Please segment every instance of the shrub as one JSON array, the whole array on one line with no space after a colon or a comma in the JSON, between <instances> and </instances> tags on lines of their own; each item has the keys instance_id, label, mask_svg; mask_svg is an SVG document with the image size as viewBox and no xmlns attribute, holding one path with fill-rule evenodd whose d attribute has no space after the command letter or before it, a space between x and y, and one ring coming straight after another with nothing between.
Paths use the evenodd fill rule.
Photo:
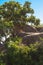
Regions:
<instances>
[{"instance_id":1,"label":"shrub","mask_svg":"<svg viewBox=\"0 0 43 65\"><path fill-rule=\"evenodd\" d=\"M19 46L19 41L16 42L15 40L15 42L11 41L10 41L8 45L7 51L6 54L2 55L2 57L4 57L6 61L5 60L6 65L43 65L43 47L39 47L42 46L40 43L30 44L30 46L26 46L22 44L20 45ZM3 63L2 65L4 65Z\"/></svg>"},{"instance_id":2,"label":"shrub","mask_svg":"<svg viewBox=\"0 0 43 65\"><path fill-rule=\"evenodd\" d=\"M43 65L43 52L42 54L43 49L38 46L41 46L37 43L30 45L29 47L27 46L14 44L10 44L10 46L8 48L6 58L7 56L7 65Z\"/></svg>"},{"instance_id":3,"label":"shrub","mask_svg":"<svg viewBox=\"0 0 43 65\"><path fill-rule=\"evenodd\" d=\"M5 60L5 54L1 53L0 54L0 65L6 65Z\"/></svg>"}]
</instances>

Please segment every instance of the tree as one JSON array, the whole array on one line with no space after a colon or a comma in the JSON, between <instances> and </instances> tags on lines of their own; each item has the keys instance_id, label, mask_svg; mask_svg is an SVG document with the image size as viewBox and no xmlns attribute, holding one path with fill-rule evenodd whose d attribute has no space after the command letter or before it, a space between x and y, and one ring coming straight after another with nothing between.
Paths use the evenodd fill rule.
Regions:
<instances>
[{"instance_id":1,"label":"tree","mask_svg":"<svg viewBox=\"0 0 43 65\"><path fill-rule=\"evenodd\" d=\"M13 64L15 63L14 61L17 61L16 63L17 63L17 65L18 65L18 63L20 63L21 60L21 65L22 65L21 57L23 56L23 58L22 57L23 61L25 64L28 64L28 62L27 62L28 60L30 61L31 60L31 56L30 57L28 56L29 54L27 53L28 51L30 52L29 49L27 47L23 47L24 49L23 49L23 52L22 52L22 47L21 46L23 46L22 44L21 46L20 45L18 46L18 43L20 39L18 40L17 37L14 38L12 34L12 33L15 34L15 30L17 31L17 27L16 26L18 25L21 26L22 23L23 25L26 24L26 22L31 22L31 23L34 23L35 20L35 17L34 16L30 16L29 19L26 14L33 14L34 13L34 10L30 7L31 4L30 2L25 2L24 5L21 5L20 3L14 1L6 2L4 4L0 5L0 42L1 44L4 43L3 45L4 45L5 48L5 51L7 50L7 57L6 57L6 53L5 53L4 59L5 57L8 58L4 60L8 60L9 63L9 60L8 59L12 60L12 62L10 61ZM18 57L19 60L16 59L16 60L15 60L15 57L19 56L20 55L20 58ZM26 56L28 58L27 60L26 63L25 63L25 60L26 60ZM18 56L18 51L20 52ZM26 55L24 56L24 54L27 54L27 56ZM17 43L17 44L15 45L14 43ZM2 52L2 56L4 51ZM25 52L24 50L26 50L26 53ZM10 47L10 45L12 46ZM13 46L15 47L13 48ZM21 47L19 48L19 46ZM14 52L12 52L13 50ZM11 59L11 57L13 58ZM25 57L25 59L23 59ZM9 48L8 45L9 45ZM15 48L15 51L14 51ZM15 57L12 56L15 56ZM14 30L14 29L16 29ZM9 52L11 52L9 53ZM1 62L3 62L1 61ZM8 65L6 64L6 65ZM38 20L37 20L38 21ZM13 30L14 30L14 31ZM17 35L16 35L17 36ZM16 41L15 41L16 40ZM21 41L20 41L21 42ZM10 44L10 45L9 44ZM12 45L11 44L12 44ZM12 45L13 45L13 46ZM17 45L17 46L16 45ZM18 47L18 48L17 47ZM27 49L27 50L26 49ZM31 50L31 49L30 49ZM22 53L21 53L22 52ZM0 54L1 55L1 54ZM20 55L21 54L21 55ZM17 55L17 56L16 55ZM29 57L29 58L28 57ZM30 59L30 60L29 60ZM20 60L20 61L19 61ZM6 61L7 62L7 61ZM18 61L19 61L19 62ZM17 63L18 62L18 63ZM31 62L30 63L31 63ZM32 62L33 63L33 62ZM34 65L34 64L33 65Z\"/></svg>"},{"instance_id":2,"label":"tree","mask_svg":"<svg viewBox=\"0 0 43 65\"><path fill-rule=\"evenodd\" d=\"M31 25L35 23L35 16L31 15L28 19L28 20L31 24Z\"/></svg>"},{"instance_id":3,"label":"tree","mask_svg":"<svg viewBox=\"0 0 43 65\"><path fill-rule=\"evenodd\" d=\"M27 1L26 1L23 6L26 10L24 10L28 13L29 13L33 14L34 12L34 10L30 7L31 3Z\"/></svg>"},{"instance_id":4,"label":"tree","mask_svg":"<svg viewBox=\"0 0 43 65\"><path fill-rule=\"evenodd\" d=\"M1 29L1 31L3 31L3 33L2 32L0 36L5 36L6 37L6 35L8 35L8 34L12 34L12 32L13 32L13 34L15 34L15 31L17 32L17 27L16 27L17 25L21 26L22 25L26 24L28 22L34 23L35 20L35 17L34 16L30 16L28 21L28 20L27 14L33 14L34 13L34 10L32 9L30 5L32 4L30 2L27 1L24 3L24 5L22 5L19 3L15 1L9 1L9 2L5 2L4 4L0 5L0 29ZM15 31L13 31L15 29ZM1 27L2 24L2 27ZM3 33L5 33L3 34Z\"/></svg>"},{"instance_id":5,"label":"tree","mask_svg":"<svg viewBox=\"0 0 43 65\"><path fill-rule=\"evenodd\" d=\"M25 2L23 6L19 3L14 1L8 1L10 2L6 2L2 5L0 5L0 17L1 15L0 20L1 21L0 23L1 24L2 21L3 22L2 25L3 27L2 30L5 30L4 33L7 33L9 32L6 32L6 30L10 32L10 34L13 29L13 27L17 26L19 23L19 25L24 24L26 24L27 20L27 18L26 14L29 13L27 14L31 13L30 14L34 12L32 8L30 6L30 2ZM4 20L1 20L2 19ZM3 26L3 25L4 25L5 26ZM4 34L4 35L5 35L6 34Z\"/></svg>"},{"instance_id":6,"label":"tree","mask_svg":"<svg viewBox=\"0 0 43 65\"><path fill-rule=\"evenodd\" d=\"M40 23L40 19L36 19L34 25L38 26Z\"/></svg>"}]
</instances>

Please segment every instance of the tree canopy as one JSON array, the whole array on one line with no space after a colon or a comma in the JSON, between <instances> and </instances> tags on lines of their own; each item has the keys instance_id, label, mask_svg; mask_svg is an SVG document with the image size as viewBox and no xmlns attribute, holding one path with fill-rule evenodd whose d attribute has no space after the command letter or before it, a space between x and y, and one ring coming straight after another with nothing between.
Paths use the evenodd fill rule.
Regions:
<instances>
[{"instance_id":1,"label":"tree canopy","mask_svg":"<svg viewBox=\"0 0 43 65\"><path fill-rule=\"evenodd\" d=\"M3 3L5 4L0 5L0 29L1 33L0 31L0 36L4 36L2 35L7 36L5 35L10 34L13 30L14 26L19 25L17 24L22 25L23 23L23 25L27 23L27 22L34 23L36 25L40 24L39 23L39 19L35 19L37 18L34 16L33 17L34 11L31 7L31 3L27 1L22 5L18 2L14 1L10 1L8 2ZM30 14L32 16L28 16L27 18L27 14ZM35 22L35 20L36 20L36 21Z\"/></svg>"}]
</instances>

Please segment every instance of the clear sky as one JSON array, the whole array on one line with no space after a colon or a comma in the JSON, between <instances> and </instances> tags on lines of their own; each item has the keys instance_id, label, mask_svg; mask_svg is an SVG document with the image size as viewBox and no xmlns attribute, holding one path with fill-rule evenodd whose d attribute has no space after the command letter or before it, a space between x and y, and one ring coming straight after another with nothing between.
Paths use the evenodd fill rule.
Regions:
<instances>
[{"instance_id":1,"label":"clear sky","mask_svg":"<svg viewBox=\"0 0 43 65\"><path fill-rule=\"evenodd\" d=\"M28 1L32 3L31 6L34 10L35 13L33 14L37 17L40 18L42 24L43 22L43 0L14 0L20 2L22 4L26 1ZM0 0L0 4L4 4L2 3L6 2L10 0Z\"/></svg>"}]
</instances>

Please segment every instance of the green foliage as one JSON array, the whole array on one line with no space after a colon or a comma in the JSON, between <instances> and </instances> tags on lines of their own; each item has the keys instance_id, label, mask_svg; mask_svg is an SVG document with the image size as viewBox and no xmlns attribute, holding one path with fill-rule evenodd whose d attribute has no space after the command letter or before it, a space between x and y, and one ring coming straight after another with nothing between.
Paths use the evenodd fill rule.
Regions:
<instances>
[{"instance_id":1,"label":"green foliage","mask_svg":"<svg viewBox=\"0 0 43 65\"><path fill-rule=\"evenodd\" d=\"M36 19L35 23L33 24L37 26L40 24L40 19Z\"/></svg>"},{"instance_id":2,"label":"green foliage","mask_svg":"<svg viewBox=\"0 0 43 65\"><path fill-rule=\"evenodd\" d=\"M12 36L9 38L4 42L5 44L2 44L5 45L6 51L4 52L4 51L1 51L1 53L0 53L0 65L43 65L43 48L40 48L40 45L38 43L33 44L29 46L25 46L25 45L21 44L21 41L23 39L16 37L15 38ZM26 22L28 22L29 21L26 14L28 13L29 14L30 13L30 14L33 14L34 12L33 9L30 6L31 3L30 2L25 2L23 6L21 5L18 2L15 2L15 1L10 1L10 2L7 2L0 6L0 15L1 17L0 17L0 36L3 36L4 35L5 36L5 34L9 34L12 33L13 30L14 30L14 28L17 24L23 24L23 25L26 24ZM30 17L30 21L33 23L35 19L35 17L33 16ZM39 22L39 20L37 20ZM15 28L16 29L16 28ZM13 32L14 33L14 32Z\"/></svg>"},{"instance_id":3,"label":"green foliage","mask_svg":"<svg viewBox=\"0 0 43 65\"><path fill-rule=\"evenodd\" d=\"M15 26L17 26L17 25L25 25L27 22L34 23L37 25L39 24L39 19L37 19L37 22L35 22L35 16L32 15L32 16L29 16L29 20L28 20L27 14L30 14L31 15L31 14L34 14L34 10L31 8L31 3L27 1L22 5L19 2L16 2L16 1L9 1L9 2L5 2L4 4L0 5L0 29L2 31L0 34L2 36L4 35L5 36L5 33L7 33L8 34L8 32L12 34L13 29L14 30L14 26L17 31L17 28ZM3 33L2 32L3 32ZM14 32L13 33L14 33Z\"/></svg>"},{"instance_id":4,"label":"green foliage","mask_svg":"<svg viewBox=\"0 0 43 65\"><path fill-rule=\"evenodd\" d=\"M34 26L38 26L40 23L40 19L36 18L35 16L31 15L28 19L27 21L31 22L29 23L36 25Z\"/></svg>"},{"instance_id":5,"label":"green foliage","mask_svg":"<svg viewBox=\"0 0 43 65\"><path fill-rule=\"evenodd\" d=\"M0 65L6 65L5 60L5 54L2 52L0 52Z\"/></svg>"},{"instance_id":6,"label":"green foliage","mask_svg":"<svg viewBox=\"0 0 43 65\"><path fill-rule=\"evenodd\" d=\"M16 64L17 65L43 65L43 48L40 48L40 45L37 43L34 44L29 46L30 47L22 45L20 46L15 44L10 46L8 49L7 55L8 61L7 59L8 63L8 64L12 65Z\"/></svg>"},{"instance_id":7,"label":"green foliage","mask_svg":"<svg viewBox=\"0 0 43 65\"><path fill-rule=\"evenodd\" d=\"M2 32L0 33L2 37L4 35L5 36L5 33L7 33L8 34L8 32L12 34L12 32L14 29L15 26L17 26L19 24L19 25L23 25L26 24L27 21L27 15L26 15L27 13L29 14L29 13L31 14L31 13L34 13L34 10L30 7L30 2L25 2L24 5L22 5L19 3L15 1L9 1L9 2L5 2L4 4L0 5L0 29ZM3 33L2 33L3 32Z\"/></svg>"},{"instance_id":8,"label":"green foliage","mask_svg":"<svg viewBox=\"0 0 43 65\"><path fill-rule=\"evenodd\" d=\"M18 23L20 20L21 22L24 21L25 19L23 20L23 18L21 19L21 17L24 17L27 18L27 16L26 15L27 13L30 13L31 14L33 12L33 9L30 6L29 2L25 2L24 5L22 6L18 2L15 2L15 1L6 2L7 2L0 6L0 15L2 15L4 19L8 21L14 21L15 23ZM26 4L26 3L28 3ZM28 4L28 5L27 5Z\"/></svg>"},{"instance_id":9,"label":"green foliage","mask_svg":"<svg viewBox=\"0 0 43 65\"><path fill-rule=\"evenodd\" d=\"M0 55L1 58L1 56L5 59L4 63L7 65L43 65L43 47L39 47L42 45L40 43L30 44L30 46L26 46L22 44L19 44L20 39L19 41L16 40L15 42L11 41L8 43L7 52L3 55L4 54ZM17 41L17 42L16 43L16 41ZM4 64L3 63L3 65L4 65Z\"/></svg>"},{"instance_id":10,"label":"green foliage","mask_svg":"<svg viewBox=\"0 0 43 65\"><path fill-rule=\"evenodd\" d=\"M28 21L32 24L33 23L34 25L35 20L35 16L31 15L28 19Z\"/></svg>"}]
</instances>

